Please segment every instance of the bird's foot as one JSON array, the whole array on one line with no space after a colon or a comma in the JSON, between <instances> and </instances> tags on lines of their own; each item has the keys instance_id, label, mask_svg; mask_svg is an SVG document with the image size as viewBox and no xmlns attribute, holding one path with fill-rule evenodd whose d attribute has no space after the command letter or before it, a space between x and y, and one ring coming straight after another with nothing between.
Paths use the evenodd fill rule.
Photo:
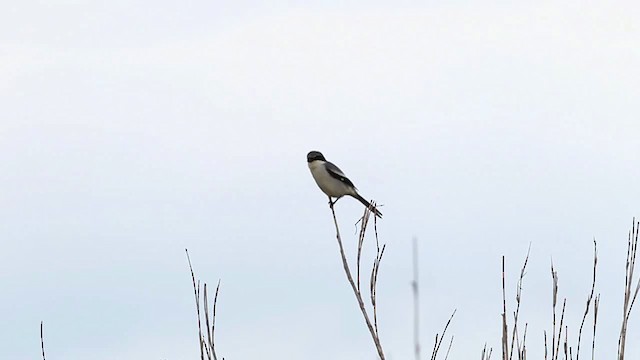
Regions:
<instances>
[{"instance_id":1,"label":"bird's foot","mask_svg":"<svg viewBox=\"0 0 640 360\"><path fill-rule=\"evenodd\" d=\"M332 201L331 197L329 197L329 201L328 203L330 208L334 208L333 207L341 197L337 197L336 199Z\"/></svg>"}]
</instances>

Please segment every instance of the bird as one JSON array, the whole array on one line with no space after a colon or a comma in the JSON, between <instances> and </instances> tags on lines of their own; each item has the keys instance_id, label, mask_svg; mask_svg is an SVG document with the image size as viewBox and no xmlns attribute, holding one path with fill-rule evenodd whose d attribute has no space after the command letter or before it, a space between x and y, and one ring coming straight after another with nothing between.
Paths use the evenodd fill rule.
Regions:
<instances>
[{"instance_id":1,"label":"bird","mask_svg":"<svg viewBox=\"0 0 640 360\"><path fill-rule=\"evenodd\" d=\"M310 151L307 155L308 166L315 181L319 187L329 198L329 204L331 207L342 197L346 195L350 196L360 201L363 205L371 210L377 217L382 218L382 213L370 202L365 199L358 193L357 189L351 180L334 164L326 160L322 153L318 151ZM337 198L333 202L332 198Z\"/></svg>"}]
</instances>

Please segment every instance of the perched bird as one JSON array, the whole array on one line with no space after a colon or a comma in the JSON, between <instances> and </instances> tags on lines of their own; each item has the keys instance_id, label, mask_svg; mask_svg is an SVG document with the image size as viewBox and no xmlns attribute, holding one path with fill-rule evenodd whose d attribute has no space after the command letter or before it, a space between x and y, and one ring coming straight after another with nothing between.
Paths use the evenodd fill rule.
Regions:
<instances>
[{"instance_id":1,"label":"perched bird","mask_svg":"<svg viewBox=\"0 0 640 360\"><path fill-rule=\"evenodd\" d=\"M326 160L322 153L315 151L310 151L307 155L308 166L314 179L319 187L329 198L329 203L331 207L337 200L346 195L348 195L360 201L366 207L371 209L377 217L382 217L382 213L368 201L363 198L358 192L352 181L334 164ZM336 200L332 201L333 196Z\"/></svg>"}]
</instances>

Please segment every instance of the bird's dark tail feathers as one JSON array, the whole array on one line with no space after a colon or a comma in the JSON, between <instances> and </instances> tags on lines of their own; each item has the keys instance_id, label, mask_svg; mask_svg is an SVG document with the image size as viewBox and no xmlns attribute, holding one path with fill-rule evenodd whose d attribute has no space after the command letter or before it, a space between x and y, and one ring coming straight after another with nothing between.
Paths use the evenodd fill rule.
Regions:
<instances>
[{"instance_id":1,"label":"bird's dark tail feathers","mask_svg":"<svg viewBox=\"0 0 640 360\"><path fill-rule=\"evenodd\" d=\"M359 200L363 205L371 210L377 217L382 218L382 213L370 202L365 199L360 195L356 193L355 195L351 195L356 199Z\"/></svg>"}]
</instances>

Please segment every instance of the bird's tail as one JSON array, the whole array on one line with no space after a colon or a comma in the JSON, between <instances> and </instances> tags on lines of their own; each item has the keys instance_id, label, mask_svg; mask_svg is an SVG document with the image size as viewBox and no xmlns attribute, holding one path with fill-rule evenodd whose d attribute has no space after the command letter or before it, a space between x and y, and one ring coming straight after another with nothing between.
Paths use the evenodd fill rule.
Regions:
<instances>
[{"instance_id":1,"label":"bird's tail","mask_svg":"<svg viewBox=\"0 0 640 360\"><path fill-rule=\"evenodd\" d=\"M359 200L363 205L371 210L377 217L382 218L382 214L373 204L365 199L360 195L357 192L355 195L351 195L356 199Z\"/></svg>"}]
</instances>

